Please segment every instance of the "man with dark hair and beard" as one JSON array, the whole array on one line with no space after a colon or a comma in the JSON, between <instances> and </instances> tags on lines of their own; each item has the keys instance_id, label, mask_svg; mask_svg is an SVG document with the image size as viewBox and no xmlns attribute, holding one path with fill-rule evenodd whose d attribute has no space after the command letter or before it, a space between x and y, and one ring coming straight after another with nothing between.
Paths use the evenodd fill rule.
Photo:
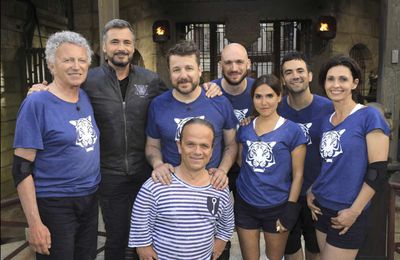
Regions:
<instances>
[{"instance_id":1,"label":"man with dark hair and beard","mask_svg":"<svg viewBox=\"0 0 400 260\"><path fill-rule=\"evenodd\" d=\"M106 62L101 66L91 69L83 88L89 96L93 107L97 124L100 130L101 170L101 181L99 189L99 198L106 230L105 259L120 260L127 258L134 250L127 251L130 222L130 216L133 201L145 180L150 176L151 170L150 166L146 163L144 151L145 143L145 125L148 105L153 98L167 90L166 86L162 83L157 74L141 67L131 65L132 58L134 53L134 32L129 22L115 18L106 24L103 31L103 44L102 48Z\"/></svg>"},{"instance_id":2,"label":"man with dark hair and beard","mask_svg":"<svg viewBox=\"0 0 400 260\"><path fill-rule=\"evenodd\" d=\"M129 22L119 19L113 19L106 24L103 30L103 44L102 48L106 62L100 66L89 70L87 81L83 83L81 87L89 96L94 111L94 115L100 132L100 146L101 180L99 188L99 199L106 231L105 258L114 260L131 259L136 250L128 249L128 240L130 224L130 218L133 202L142 185L151 174L151 168L146 161L145 154L145 129L148 107L152 99L168 89L155 72L130 64L135 50L134 45L135 37L134 32ZM29 93L36 91L49 89L44 84L36 84L31 88ZM208 86L207 97L212 97L220 90L214 86Z\"/></svg>"},{"instance_id":3,"label":"man with dark hair and beard","mask_svg":"<svg viewBox=\"0 0 400 260\"><path fill-rule=\"evenodd\" d=\"M171 80L173 88L154 99L150 105L148 116L146 151L146 155L147 159L153 168L152 176L154 181L166 184L170 184L171 176L175 166L179 165L180 159L176 142L180 141L180 135L181 129L185 122L193 118L198 118L207 120L214 126L215 130L214 152L209 163L206 167L213 176L210 183L217 189L223 189L228 185L227 173L236 159L237 147L235 139L237 121L230 103L224 96L218 96L211 99L206 98L204 90L199 86L201 74L200 61L200 54L196 44L188 40L177 44L168 51L167 58Z\"/></svg>"},{"instance_id":4,"label":"man with dark hair and beard","mask_svg":"<svg viewBox=\"0 0 400 260\"><path fill-rule=\"evenodd\" d=\"M212 176L211 183L215 189L224 189L228 184L227 173L236 159L237 145L235 139L237 122L232 106L226 97L220 96L208 99L199 84L202 71L200 67L200 54L194 42L185 41L175 45L167 54L168 65L173 89L154 99L151 104L149 110L147 130L146 156L149 162L153 167L152 177L154 181L170 185L175 166L179 165L180 159L176 142L180 140L181 127L190 119L197 118L208 120L213 126L215 130L214 150L211 159L206 168ZM229 242L220 259L229 259Z\"/></svg>"},{"instance_id":5,"label":"man with dark hair and beard","mask_svg":"<svg viewBox=\"0 0 400 260\"><path fill-rule=\"evenodd\" d=\"M321 127L322 119L332 114L334 110L332 103L329 99L318 95L312 94L309 85L312 80L313 76L309 65L304 54L295 50L286 54L283 58L281 65L281 76L283 84L288 94L283 97L278 108L279 115L294 122L299 124L303 132L307 139L307 150L304 167L304 179L301 192L298 201L302 206L299 218L295 226L290 232L285 251L285 259L290 260L319 260L320 258L318 245L316 237L314 223L306 201L306 193L320 172L321 162L319 151L319 147L321 132ZM301 236L303 235L305 243L305 258L303 258L303 251L301 243Z\"/></svg>"},{"instance_id":6,"label":"man with dark hair and beard","mask_svg":"<svg viewBox=\"0 0 400 260\"><path fill-rule=\"evenodd\" d=\"M232 43L225 46L221 53L221 59L219 63L221 68L223 77L212 81L213 82L220 86L224 96L230 101L233 107L235 115L239 122L250 116L253 108L252 101L250 93L251 87L254 83L254 79L247 76L250 69L251 63L246 50L245 47L237 43ZM236 194L236 182L240 169L236 162L228 172L229 182L229 187L235 198Z\"/></svg>"}]
</instances>

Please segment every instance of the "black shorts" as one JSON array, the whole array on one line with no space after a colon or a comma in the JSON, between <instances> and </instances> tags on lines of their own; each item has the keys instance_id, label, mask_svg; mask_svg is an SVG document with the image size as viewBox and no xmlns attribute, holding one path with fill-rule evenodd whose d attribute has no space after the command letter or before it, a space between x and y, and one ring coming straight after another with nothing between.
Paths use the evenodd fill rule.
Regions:
<instances>
[{"instance_id":1,"label":"black shorts","mask_svg":"<svg viewBox=\"0 0 400 260\"><path fill-rule=\"evenodd\" d=\"M317 241L315 229L315 223L312 218L311 212L307 205L306 196L300 196L298 201L302 206L296 225L294 226L289 235L288 240L286 245L285 254L293 254L300 250L301 246L301 236L304 236L305 243L305 247L308 252L314 253L318 253L320 252Z\"/></svg>"},{"instance_id":2,"label":"black shorts","mask_svg":"<svg viewBox=\"0 0 400 260\"><path fill-rule=\"evenodd\" d=\"M322 215L318 215L318 219L316 223L316 229L326 234L326 243L339 248L346 249L357 249L361 248L366 237L368 223L367 219L368 213L368 209L363 211L356 220L347 232L342 235L338 235L341 230L332 228L331 218L337 216L338 211L322 207L315 199L314 203L322 210Z\"/></svg>"},{"instance_id":3,"label":"black shorts","mask_svg":"<svg viewBox=\"0 0 400 260\"><path fill-rule=\"evenodd\" d=\"M286 205L286 203L275 207L263 209L255 207L250 205L241 198L239 194L237 194L234 205L234 209L235 221L236 226L245 229L258 229L262 228L264 232L273 233L278 233L276 230L276 222L279 217L283 211Z\"/></svg>"}]
</instances>

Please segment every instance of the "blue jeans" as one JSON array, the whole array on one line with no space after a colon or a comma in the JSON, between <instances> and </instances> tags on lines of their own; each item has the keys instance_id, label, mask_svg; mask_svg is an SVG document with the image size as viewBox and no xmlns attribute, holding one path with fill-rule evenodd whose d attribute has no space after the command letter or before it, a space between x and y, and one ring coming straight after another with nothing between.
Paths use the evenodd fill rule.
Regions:
<instances>
[{"instance_id":1,"label":"blue jeans","mask_svg":"<svg viewBox=\"0 0 400 260\"><path fill-rule=\"evenodd\" d=\"M95 193L90 195L79 197L47 198L38 198L37 202L40 216L44 225L49 229L51 236L51 247L49 256L36 254L36 259L40 260L44 259L67 260L89 260L96 259L98 223L98 201L97 194Z\"/></svg>"}]
</instances>

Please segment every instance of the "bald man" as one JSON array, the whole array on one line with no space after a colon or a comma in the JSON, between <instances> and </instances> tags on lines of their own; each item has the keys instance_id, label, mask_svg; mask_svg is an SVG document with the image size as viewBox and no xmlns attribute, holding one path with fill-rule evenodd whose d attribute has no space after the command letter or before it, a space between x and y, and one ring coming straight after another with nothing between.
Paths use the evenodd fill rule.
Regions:
<instances>
[{"instance_id":1,"label":"bald man","mask_svg":"<svg viewBox=\"0 0 400 260\"><path fill-rule=\"evenodd\" d=\"M245 47L237 43L232 43L225 46L221 54L221 59L219 63L221 67L223 77L212 81L213 82L220 86L224 96L226 96L232 104L235 115L240 123L244 118L249 117L252 110L252 100L250 94L251 87L254 81L255 80L247 76L250 69L251 63L246 50ZM240 169L236 162L232 167L228 174L229 180L229 187L235 197L236 195L236 180Z\"/></svg>"}]
</instances>

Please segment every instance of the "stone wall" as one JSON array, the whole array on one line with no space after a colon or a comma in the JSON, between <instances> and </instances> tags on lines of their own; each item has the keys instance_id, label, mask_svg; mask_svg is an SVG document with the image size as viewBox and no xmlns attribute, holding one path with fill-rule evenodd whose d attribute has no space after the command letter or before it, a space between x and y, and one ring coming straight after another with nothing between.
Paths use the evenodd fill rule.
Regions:
<instances>
[{"instance_id":1,"label":"stone wall","mask_svg":"<svg viewBox=\"0 0 400 260\"><path fill-rule=\"evenodd\" d=\"M20 72L16 63L17 51L22 45L22 29L26 16L25 5L21 3L12 1L1 1L1 77L0 89L1 93L1 199L9 195L15 193L12 182L11 168L13 152L12 147L16 116L21 99L21 81Z\"/></svg>"},{"instance_id":2,"label":"stone wall","mask_svg":"<svg viewBox=\"0 0 400 260\"><path fill-rule=\"evenodd\" d=\"M100 34L99 29L98 6L98 0L73 0L73 17L74 31L75 31L83 35L89 42L93 50L94 54L92 61L92 66L96 66L100 64L100 53L102 50L99 40Z\"/></svg>"},{"instance_id":3,"label":"stone wall","mask_svg":"<svg viewBox=\"0 0 400 260\"><path fill-rule=\"evenodd\" d=\"M144 67L150 70L154 71L158 70L156 65L159 58L157 55L157 47L154 43L152 39L152 26L154 21L159 19L161 16L162 9L158 8L157 7L156 1L137 0L135 1L124 0L120 0L120 18L130 22L134 28L136 37L135 44L135 51L139 52L144 62Z\"/></svg>"},{"instance_id":4,"label":"stone wall","mask_svg":"<svg viewBox=\"0 0 400 260\"><path fill-rule=\"evenodd\" d=\"M164 80L168 82L168 70L165 58L165 53L170 46L175 43L175 25L179 22L224 22L227 26L226 30L235 34L235 29L239 35L243 36L243 28L239 28L238 23L248 24L253 21L270 20L301 19L311 19L315 24L317 15L334 15L337 20L337 35L335 39L324 43L314 36L312 59L315 77L312 87L313 92L322 93L316 83L320 65L330 56L340 53L349 54L350 49L357 44L362 44L368 48L369 58L366 62L368 72L372 70L376 72L378 67L379 23L379 1L375 0L365 1L361 0L349 1L344 0L334 1L321 0L317 2L308 0L290 1L290 5L285 1L274 0L264 1L207 1L159 0L148 1L140 0L132 1L120 0L120 15L122 19L127 19L135 26L137 35L136 48L143 57L146 68L157 71ZM152 22L160 19L166 19L170 21L171 27L171 41L163 44L153 44L151 37ZM246 16L242 14L252 14Z\"/></svg>"},{"instance_id":5,"label":"stone wall","mask_svg":"<svg viewBox=\"0 0 400 260\"><path fill-rule=\"evenodd\" d=\"M337 5L334 8L337 21L337 34L330 47L327 54L331 56L339 54L344 54L349 55L350 51L354 46L358 45L363 47L363 52L365 60L365 74L364 76L366 92L362 94L368 95L369 81L368 76L371 71L378 74L379 52L379 33L380 29L379 18L380 2L373 0L368 1L358 0L353 1L338 1Z\"/></svg>"},{"instance_id":6,"label":"stone wall","mask_svg":"<svg viewBox=\"0 0 400 260\"><path fill-rule=\"evenodd\" d=\"M29 17L27 4L22 1L1 1L1 66L0 70L1 114L1 199L14 194L16 191L14 187L11 172L13 153L12 148L16 117L20 104L26 94L25 82L23 82L23 72L21 68L21 59L19 55L20 48L24 46L24 37L23 28ZM32 1L36 8L42 39L42 46L44 46L48 35L58 30L67 28L67 19L63 16L64 12L64 7L61 3L64 1L55 1L51 0L41 1ZM36 27L32 43L32 47L41 48L37 27Z\"/></svg>"}]
</instances>

